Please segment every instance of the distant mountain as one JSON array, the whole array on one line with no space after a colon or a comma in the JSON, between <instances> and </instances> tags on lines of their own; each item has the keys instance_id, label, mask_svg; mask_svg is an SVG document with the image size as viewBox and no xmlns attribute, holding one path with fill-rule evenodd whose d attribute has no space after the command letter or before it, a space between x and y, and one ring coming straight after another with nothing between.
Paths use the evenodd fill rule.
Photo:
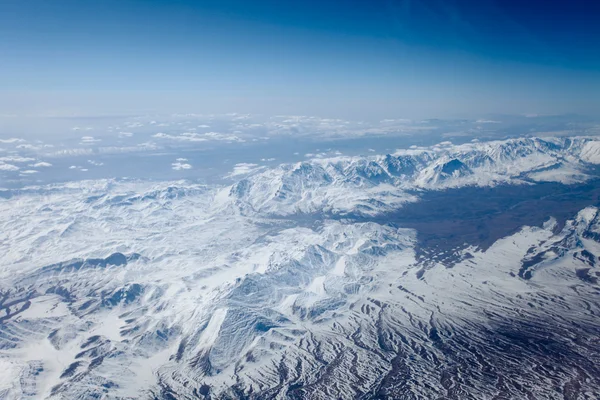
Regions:
<instances>
[{"instance_id":1,"label":"distant mountain","mask_svg":"<svg viewBox=\"0 0 600 400\"><path fill-rule=\"evenodd\" d=\"M556 182L571 183L585 181L591 177L588 172L593 164L600 163L600 158L595 158L593 151L597 142L587 138L554 138L548 139L528 138L458 145L446 144L425 148L402 150L390 155L367 157L338 157L327 159L316 159L291 165L285 164L249 177L233 185L230 195L243 212L254 212L284 215L298 213L327 212L340 213L357 212L372 215L414 200L410 193L415 190L435 190L468 186L493 186L501 184L529 184L533 182Z\"/></svg>"}]
</instances>

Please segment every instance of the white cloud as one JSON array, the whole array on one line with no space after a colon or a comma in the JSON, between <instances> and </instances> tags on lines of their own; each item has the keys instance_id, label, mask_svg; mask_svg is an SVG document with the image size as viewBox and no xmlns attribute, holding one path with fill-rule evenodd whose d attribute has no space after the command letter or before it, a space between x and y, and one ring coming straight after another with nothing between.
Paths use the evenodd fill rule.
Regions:
<instances>
[{"instance_id":1,"label":"white cloud","mask_svg":"<svg viewBox=\"0 0 600 400\"><path fill-rule=\"evenodd\" d=\"M127 122L129 123L125 123L125 126L129 128L134 128L141 127L145 126L142 123L138 122Z\"/></svg>"},{"instance_id":2,"label":"white cloud","mask_svg":"<svg viewBox=\"0 0 600 400\"><path fill-rule=\"evenodd\" d=\"M231 134L225 134L214 132L209 132L204 134L206 136L212 139L217 140L226 141L245 142L245 140L235 135Z\"/></svg>"},{"instance_id":3,"label":"white cloud","mask_svg":"<svg viewBox=\"0 0 600 400\"><path fill-rule=\"evenodd\" d=\"M50 167L53 165L47 162L36 162L38 163L30 164L29 166L37 168L44 167Z\"/></svg>"},{"instance_id":4,"label":"white cloud","mask_svg":"<svg viewBox=\"0 0 600 400\"><path fill-rule=\"evenodd\" d=\"M259 164L247 163L239 163L234 166L234 167L231 173L226 176L226 178L230 178L255 172L260 170L264 168L264 167L257 165Z\"/></svg>"},{"instance_id":5,"label":"white cloud","mask_svg":"<svg viewBox=\"0 0 600 400\"><path fill-rule=\"evenodd\" d=\"M0 157L0 161L5 162L9 162L22 163L34 161L36 160L33 158L18 156L6 156L4 157Z\"/></svg>"},{"instance_id":6,"label":"white cloud","mask_svg":"<svg viewBox=\"0 0 600 400\"><path fill-rule=\"evenodd\" d=\"M58 157L79 156L86 155L91 156L99 154L113 154L134 153L151 151L160 149L159 146L152 142L144 142L146 143L141 143L134 146L121 146L99 147L95 149L91 148L80 148L64 149L51 153L46 154L46 156L53 157Z\"/></svg>"},{"instance_id":7,"label":"white cloud","mask_svg":"<svg viewBox=\"0 0 600 400\"><path fill-rule=\"evenodd\" d=\"M18 171L20 168L14 165L10 164L2 163L0 161L0 170L5 171Z\"/></svg>"},{"instance_id":8,"label":"white cloud","mask_svg":"<svg viewBox=\"0 0 600 400\"><path fill-rule=\"evenodd\" d=\"M132 137L134 134L131 132L119 132L118 136L121 138Z\"/></svg>"},{"instance_id":9,"label":"white cloud","mask_svg":"<svg viewBox=\"0 0 600 400\"><path fill-rule=\"evenodd\" d=\"M96 143L101 141L101 139L97 139L92 136L83 136L81 139L81 140L80 144L91 144Z\"/></svg>"},{"instance_id":10,"label":"white cloud","mask_svg":"<svg viewBox=\"0 0 600 400\"><path fill-rule=\"evenodd\" d=\"M90 155L94 154L94 153L93 149L89 148L74 148L72 149L63 149L47 155L54 157L75 156L86 155Z\"/></svg>"},{"instance_id":11,"label":"white cloud","mask_svg":"<svg viewBox=\"0 0 600 400\"><path fill-rule=\"evenodd\" d=\"M22 149L38 151L41 150L54 147L54 145L48 144L37 145L27 144L21 144L16 146L16 149Z\"/></svg>"},{"instance_id":12,"label":"white cloud","mask_svg":"<svg viewBox=\"0 0 600 400\"><path fill-rule=\"evenodd\" d=\"M407 124L412 123L412 120L408 119L398 118L400 119L384 119L379 122L385 124L394 123L400 123Z\"/></svg>"},{"instance_id":13,"label":"white cloud","mask_svg":"<svg viewBox=\"0 0 600 400\"><path fill-rule=\"evenodd\" d=\"M36 170L25 170L20 172L22 173L20 174L34 174L39 172Z\"/></svg>"},{"instance_id":14,"label":"white cloud","mask_svg":"<svg viewBox=\"0 0 600 400\"><path fill-rule=\"evenodd\" d=\"M84 168L80 166L71 165L69 168L69 169L74 170L78 170L83 172L87 172L89 170L86 168Z\"/></svg>"},{"instance_id":15,"label":"white cloud","mask_svg":"<svg viewBox=\"0 0 600 400\"><path fill-rule=\"evenodd\" d=\"M190 164L186 163L178 162L174 162L176 163L172 163L172 169L175 170L184 170L191 169L192 167Z\"/></svg>"},{"instance_id":16,"label":"white cloud","mask_svg":"<svg viewBox=\"0 0 600 400\"><path fill-rule=\"evenodd\" d=\"M158 133L152 136L155 138L179 141L200 142L207 141L208 139L199 134L191 132L187 132L180 135L172 135L164 133Z\"/></svg>"},{"instance_id":17,"label":"white cloud","mask_svg":"<svg viewBox=\"0 0 600 400\"><path fill-rule=\"evenodd\" d=\"M317 153L306 153L303 157L310 158L316 158L323 159L321 158L332 157L341 156L344 154L338 150L327 149L327 151L321 151L318 149L316 149Z\"/></svg>"},{"instance_id":18,"label":"white cloud","mask_svg":"<svg viewBox=\"0 0 600 400\"><path fill-rule=\"evenodd\" d=\"M93 160L87 160L88 163L95 166L103 166L104 164L105 163L95 161Z\"/></svg>"},{"instance_id":19,"label":"white cloud","mask_svg":"<svg viewBox=\"0 0 600 400\"><path fill-rule=\"evenodd\" d=\"M252 117L251 116L250 114L242 114L232 113L228 115L231 115L232 117L231 119L235 121L242 120L246 120Z\"/></svg>"},{"instance_id":20,"label":"white cloud","mask_svg":"<svg viewBox=\"0 0 600 400\"><path fill-rule=\"evenodd\" d=\"M232 134L228 134L213 132L204 133L202 134L194 132L185 132L178 135L167 134L161 132L153 135L154 138L163 139L173 140L177 141L198 142L202 142L211 140L233 142L245 142L245 140L236 135Z\"/></svg>"},{"instance_id":21,"label":"white cloud","mask_svg":"<svg viewBox=\"0 0 600 400\"><path fill-rule=\"evenodd\" d=\"M377 136L390 134L399 135L404 135L413 134L424 130L428 130L433 127L428 123L424 126L414 121L406 119L392 119L382 120L375 124L371 125L361 121L354 121L306 116L278 116L270 118L264 125L264 128L270 136L278 136L287 135L296 137L314 137L338 139L352 137Z\"/></svg>"},{"instance_id":22,"label":"white cloud","mask_svg":"<svg viewBox=\"0 0 600 400\"><path fill-rule=\"evenodd\" d=\"M12 144L13 143L22 143L26 141L24 139L16 138L10 138L8 139L0 139L0 143Z\"/></svg>"}]
</instances>

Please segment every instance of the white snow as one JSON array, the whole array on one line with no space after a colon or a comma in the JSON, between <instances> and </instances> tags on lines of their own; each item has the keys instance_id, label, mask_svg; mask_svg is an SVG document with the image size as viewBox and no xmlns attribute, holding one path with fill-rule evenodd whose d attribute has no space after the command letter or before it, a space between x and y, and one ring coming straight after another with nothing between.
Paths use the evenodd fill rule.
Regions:
<instances>
[{"instance_id":1,"label":"white snow","mask_svg":"<svg viewBox=\"0 0 600 400\"><path fill-rule=\"evenodd\" d=\"M209 322L202 334L196 346L198 348L207 348L213 345L217 338L219 334L219 332L227 314L227 308L221 308L216 310L211 317Z\"/></svg>"},{"instance_id":2,"label":"white snow","mask_svg":"<svg viewBox=\"0 0 600 400\"><path fill-rule=\"evenodd\" d=\"M600 164L600 141L594 140L588 142L584 144L581 150L580 156L582 160L595 164Z\"/></svg>"}]
</instances>

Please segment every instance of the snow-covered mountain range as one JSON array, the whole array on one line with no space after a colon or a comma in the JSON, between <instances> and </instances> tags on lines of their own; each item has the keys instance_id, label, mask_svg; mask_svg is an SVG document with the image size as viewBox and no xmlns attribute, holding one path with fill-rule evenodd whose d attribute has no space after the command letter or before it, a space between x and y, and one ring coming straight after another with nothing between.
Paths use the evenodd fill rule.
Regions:
<instances>
[{"instance_id":1,"label":"snow-covered mountain range","mask_svg":"<svg viewBox=\"0 0 600 400\"><path fill-rule=\"evenodd\" d=\"M445 142L432 147L401 150L389 155L368 157L341 157L312 160L295 164L285 164L242 180L233 186L230 196L236 198L240 207L246 211L283 215L316 212L379 214L386 209L395 209L404 202L417 200L411 193L417 190L437 190L468 186L494 186L504 184L528 184L538 182L551 182L572 183L585 181L590 178L589 167L600 163L600 142L587 138L524 138L499 141L455 145Z\"/></svg>"},{"instance_id":2,"label":"snow-covered mountain range","mask_svg":"<svg viewBox=\"0 0 600 400\"><path fill-rule=\"evenodd\" d=\"M225 399L410 399L433 398L466 399L594 399L600 391L600 285L600 215L598 198L564 221L554 219L553 210L540 210L545 222L536 226L522 226L486 247L473 243L442 250L455 258L451 265L436 261L438 249L428 249L429 259L416 255L422 244L417 230L385 222L385 216L407 205L421 202L425 193L509 185L533 186L548 182L596 188L596 165L600 163L600 142L590 138L526 138L402 150L389 155L319 159L257 171L226 186L206 186L187 182L87 181L3 191L0 200L0 372L0 398L86 399L90 398Z\"/></svg>"}]
</instances>

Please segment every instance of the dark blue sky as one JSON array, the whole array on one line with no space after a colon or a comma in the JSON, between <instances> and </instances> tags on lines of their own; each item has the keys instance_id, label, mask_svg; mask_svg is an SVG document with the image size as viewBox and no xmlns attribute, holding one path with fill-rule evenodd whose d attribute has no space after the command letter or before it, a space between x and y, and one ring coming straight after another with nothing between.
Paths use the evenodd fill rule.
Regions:
<instances>
[{"instance_id":1,"label":"dark blue sky","mask_svg":"<svg viewBox=\"0 0 600 400\"><path fill-rule=\"evenodd\" d=\"M4 94L0 100L0 112L108 113L152 111L213 112L236 111L270 113L290 112L329 115L400 116L404 117L462 115L486 113L596 113L600 99L600 1L436 0L306 1L174 0L77 0L0 0L0 85Z\"/></svg>"}]
</instances>

